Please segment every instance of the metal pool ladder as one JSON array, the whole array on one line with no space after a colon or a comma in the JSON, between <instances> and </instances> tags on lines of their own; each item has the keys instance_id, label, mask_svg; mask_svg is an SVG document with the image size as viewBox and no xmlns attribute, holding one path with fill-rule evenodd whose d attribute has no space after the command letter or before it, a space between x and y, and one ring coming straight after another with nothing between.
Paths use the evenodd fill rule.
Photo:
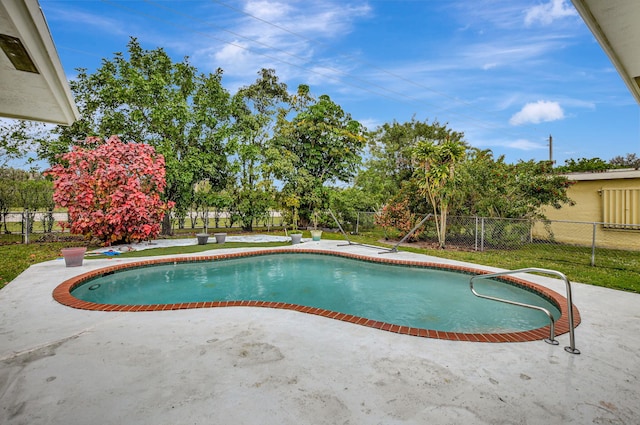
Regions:
<instances>
[{"instance_id":1,"label":"metal pool ladder","mask_svg":"<svg viewBox=\"0 0 640 425\"><path fill-rule=\"evenodd\" d=\"M473 294L478 297L541 311L547 315L550 321L550 334L549 338L545 338L545 342L555 345L559 344L555 337L555 321L551 313L546 309L542 307L480 294L474 288L474 280L481 279L489 279L502 276L522 273L533 272L554 275L564 280L566 287L566 294L568 313L568 317L570 340L570 345L563 348L568 352L572 354L580 354L580 350L575 348L574 322L573 311L573 306L571 292L571 286L569 280L563 273L553 270L538 268L525 268L523 269L513 270L489 274L477 275L470 278L470 288Z\"/></svg>"}]
</instances>

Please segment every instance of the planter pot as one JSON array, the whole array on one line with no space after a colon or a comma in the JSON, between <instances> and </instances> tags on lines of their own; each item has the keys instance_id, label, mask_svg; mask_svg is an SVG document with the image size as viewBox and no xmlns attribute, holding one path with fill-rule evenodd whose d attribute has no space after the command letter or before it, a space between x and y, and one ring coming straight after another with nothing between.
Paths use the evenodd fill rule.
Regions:
<instances>
[{"instance_id":1,"label":"planter pot","mask_svg":"<svg viewBox=\"0 0 640 425\"><path fill-rule=\"evenodd\" d=\"M209 235L210 234L202 233L200 234L196 234L198 245L206 245L208 241Z\"/></svg>"},{"instance_id":2,"label":"planter pot","mask_svg":"<svg viewBox=\"0 0 640 425\"><path fill-rule=\"evenodd\" d=\"M214 235L217 244L224 244L226 239L227 234L225 233L215 233Z\"/></svg>"},{"instance_id":3,"label":"planter pot","mask_svg":"<svg viewBox=\"0 0 640 425\"><path fill-rule=\"evenodd\" d=\"M322 230L311 230L312 240L315 241L320 241L322 232Z\"/></svg>"},{"instance_id":4,"label":"planter pot","mask_svg":"<svg viewBox=\"0 0 640 425\"><path fill-rule=\"evenodd\" d=\"M298 244L301 242L302 234L300 233L292 233L291 235L290 233L292 245L293 244Z\"/></svg>"},{"instance_id":5,"label":"planter pot","mask_svg":"<svg viewBox=\"0 0 640 425\"><path fill-rule=\"evenodd\" d=\"M64 248L61 250L64 258L66 267L73 267L82 266L83 262L84 255L86 251L86 247L73 247L71 248Z\"/></svg>"}]
</instances>

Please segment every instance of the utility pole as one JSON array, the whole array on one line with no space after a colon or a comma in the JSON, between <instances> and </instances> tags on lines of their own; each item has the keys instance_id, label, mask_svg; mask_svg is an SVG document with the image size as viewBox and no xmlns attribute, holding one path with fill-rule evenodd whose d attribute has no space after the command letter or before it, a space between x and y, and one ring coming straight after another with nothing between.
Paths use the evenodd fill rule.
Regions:
<instances>
[{"instance_id":1,"label":"utility pole","mask_svg":"<svg viewBox=\"0 0 640 425\"><path fill-rule=\"evenodd\" d=\"M548 142L549 140L549 160L553 165L553 141L551 133L549 136Z\"/></svg>"}]
</instances>

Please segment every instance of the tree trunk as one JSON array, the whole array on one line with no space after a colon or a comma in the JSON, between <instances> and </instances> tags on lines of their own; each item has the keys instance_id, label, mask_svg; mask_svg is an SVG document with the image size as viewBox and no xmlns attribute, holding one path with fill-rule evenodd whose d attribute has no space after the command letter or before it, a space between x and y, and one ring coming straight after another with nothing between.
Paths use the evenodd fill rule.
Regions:
<instances>
[{"instance_id":1,"label":"tree trunk","mask_svg":"<svg viewBox=\"0 0 640 425\"><path fill-rule=\"evenodd\" d=\"M162 235L169 236L173 234L172 230L170 212L166 212L163 218L161 232Z\"/></svg>"}]
</instances>

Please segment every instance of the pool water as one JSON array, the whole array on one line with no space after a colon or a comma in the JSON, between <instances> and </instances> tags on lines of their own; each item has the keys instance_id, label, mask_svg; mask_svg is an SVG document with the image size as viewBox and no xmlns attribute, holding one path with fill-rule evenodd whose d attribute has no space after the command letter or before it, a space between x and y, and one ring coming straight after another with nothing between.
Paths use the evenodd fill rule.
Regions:
<instances>
[{"instance_id":1,"label":"pool water","mask_svg":"<svg viewBox=\"0 0 640 425\"><path fill-rule=\"evenodd\" d=\"M125 305L143 305L214 301L254 300L280 302L320 308L402 326L452 332L481 333L510 332L541 328L548 325L548 317L542 312L474 297L469 288L470 275L451 271L375 263L327 255L301 254L279 254L201 262L169 264L128 269L89 280L71 291L74 297L95 303ZM482 280L474 285L478 291L484 294L540 306L549 309L556 319L561 315L558 308L540 295L511 284L489 280Z\"/></svg>"}]
</instances>

